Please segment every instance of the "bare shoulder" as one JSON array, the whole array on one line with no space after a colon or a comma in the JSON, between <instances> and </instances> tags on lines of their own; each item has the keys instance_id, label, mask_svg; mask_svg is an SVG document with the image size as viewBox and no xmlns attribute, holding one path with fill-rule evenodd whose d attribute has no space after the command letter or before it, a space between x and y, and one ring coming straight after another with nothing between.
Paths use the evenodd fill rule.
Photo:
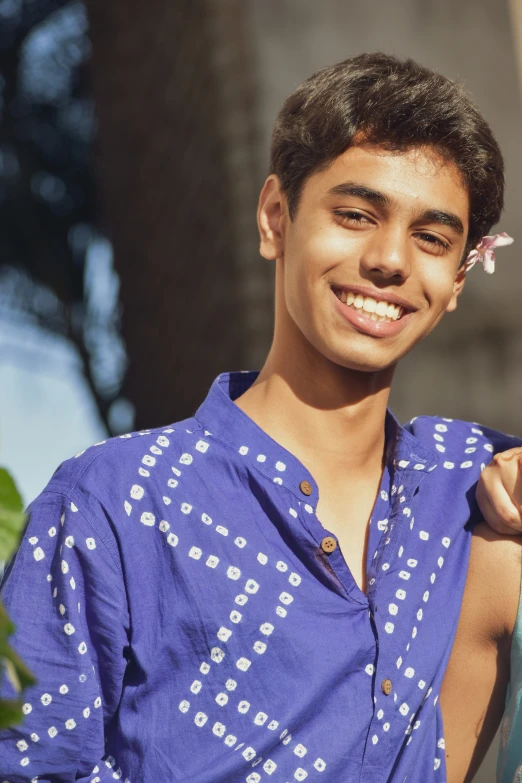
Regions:
<instances>
[{"instance_id":1,"label":"bare shoulder","mask_svg":"<svg viewBox=\"0 0 522 783\"><path fill-rule=\"evenodd\" d=\"M485 641L499 639L500 636L511 635L516 621L519 602L522 568L522 537L518 536L514 537L499 535L483 522L476 526L473 532L464 603L465 613L461 618L464 622L466 613L470 622L477 620L475 628L479 634L485 634Z\"/></svg>"}]
</instances>

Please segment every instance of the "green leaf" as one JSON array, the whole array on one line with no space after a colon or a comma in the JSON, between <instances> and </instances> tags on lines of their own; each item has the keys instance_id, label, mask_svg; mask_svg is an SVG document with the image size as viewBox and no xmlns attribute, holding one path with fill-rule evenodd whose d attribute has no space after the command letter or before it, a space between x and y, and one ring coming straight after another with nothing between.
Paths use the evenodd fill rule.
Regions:
<instances>
[{"instance_id":1,"label":"green leaf","mask_svg":"<svg viewBox=\"0 0 522 783\"><path fill-rule=\"evenodd\" d=\"M11 476L5 469L0 468L0 571L3 562L8 560L17 547L25 522L22 499ZM35 683L35 678L16 653L7 642L14 631L14 626L0 600L0 686L4 677L8 680L15 693L21 697L24 689ZM21 698L9 700L0 699L0 729L4 729L22 722L23 718L22 702Z\"/></svg>"},{"instance_id":2,"label":"green leaf","mask_svg":"<svg viewBox=\"0 0 522 783\"><path fill-rule=\"evenodd\" d=\"M0 730L5 729L22 722L23 718L22 703L21 701L9 700L0 699Z\"/></svg>"},{"instance_id":3,"label":"green leaf","mask_svg":"<svg viewBox=\"0 0 522 783\"><path fill-rule=\"evenodd\" d=\"M4 676L8 679L15 692L21 696L24 689L35 683L35 678L8 643L8 637L14 632L14 626L0 601L0 684ZM0 700L0 729L22 722L23 717L21 699L13 700Z\"/></svg>"},{"instance_id":4,"label":"green leaf","mask_svg":"<svg viewBox=\"0 0 522 783\"><path fill-rule=\"evenodd\" d=\"M35 679L29 670L13 649L8 645L8 637L14 632L14 626L7 613L2 603L0 601L0 664L10 680L14 689L19 692L31 685L35 684Z\"/></svg>"},{"instance_id":5,"label":"green leaf","mask_svg":"<svg viewBox=\"0 0 522 783\"><path fill-rule=\"evenodd\" d=\"M0 467L0 565L3 561L7 562L17 547L25 522L25 517L23 509L23 503L14 481L8 472L4 469Z\"/></svg>"}]
</instances>

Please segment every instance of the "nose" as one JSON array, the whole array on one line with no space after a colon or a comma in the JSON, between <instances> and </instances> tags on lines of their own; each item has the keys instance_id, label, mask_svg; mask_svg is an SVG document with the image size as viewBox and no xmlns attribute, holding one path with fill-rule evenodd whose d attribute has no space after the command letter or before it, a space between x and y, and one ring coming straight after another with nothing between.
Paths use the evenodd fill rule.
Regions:
<instances>
[{"instance_id":1,"label":"nose","mask_svg":"<svg viewBox=\"0 0 522 783\"><path fill-rule=\"evenodd\" d=\"M404 282L411 275L411 248L407 231L399 226L389 227L383 227L378 231L374 233L364 250L361 260L362 267L368 276L375 282L379 280L399 284Z\"/></svg>"}]
</instances>

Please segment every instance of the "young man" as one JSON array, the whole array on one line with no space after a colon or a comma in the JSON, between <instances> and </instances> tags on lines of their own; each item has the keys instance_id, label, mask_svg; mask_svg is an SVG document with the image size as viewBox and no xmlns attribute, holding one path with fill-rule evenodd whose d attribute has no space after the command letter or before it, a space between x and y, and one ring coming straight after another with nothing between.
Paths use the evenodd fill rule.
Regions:
<instances>
[{"instance_id":1,"label":"young man","mask_svg":"<svg viewBox=\"0 0 522 783\"><path fill-rule=\"evenodd\" d=\"M63 464L31 509L30 522L19 552L4 579L3 598L18 627L15 645L40 681L27 697L25 725L0 737L0 773L11 781L103 781L221 783L271 781L445 781L446 763L439 695L458 621L471 543L471 524L479 519L472 489L492 452L514 446L513 439L464 423L422 417L404 430L385 409L396 363L455 306L466 276L462 261L500 216L503 190L502 158L490 129L459 86L415 64L380 55L363 55L315 74L288 99L275 125L271 170L258 204L262 256L276 263L275 331L272 348L262 372L220 375L193 420L101 443ZM496 621L509 633L510 608Z\"/></svg>"}]
</instances>

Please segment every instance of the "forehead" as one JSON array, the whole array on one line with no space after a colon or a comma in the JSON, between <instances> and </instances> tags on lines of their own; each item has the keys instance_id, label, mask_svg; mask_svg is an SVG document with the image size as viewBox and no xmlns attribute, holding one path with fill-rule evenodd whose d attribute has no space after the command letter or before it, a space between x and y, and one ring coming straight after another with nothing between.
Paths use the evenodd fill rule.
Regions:
<instances>
[{"instance_id":1,"label":"forehead","mask_svg":"<svg viewBox=\"0 0 522 783\"><path fill-rule=\"evenodd\" d=\"M310 176L303 190L303 198L325 199L331 189L347 181L356 182L386 195L392 206L398 209L435 209L451 211L460 217L465 226L468 222L469 202L468 192L461 174L454 163L445 159L433 148L416 148L401 152L391 152L375 145L363 144L348 149L322 170Z\"/></svg>"}]
</instances>

